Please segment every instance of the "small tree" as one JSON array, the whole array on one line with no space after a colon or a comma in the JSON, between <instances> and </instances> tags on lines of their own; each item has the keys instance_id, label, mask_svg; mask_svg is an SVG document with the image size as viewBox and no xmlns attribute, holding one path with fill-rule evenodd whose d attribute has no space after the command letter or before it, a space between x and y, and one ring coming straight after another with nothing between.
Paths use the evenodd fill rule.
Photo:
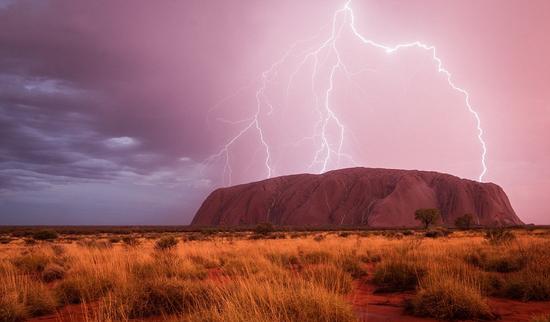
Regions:
<instances>
[{"instance_id":1,"label":"small tree","mask_svg":"<svg viewBox=\"0 0 550 322\"><path fill-rule=\"evenodd\" d=\"M431 225L435 223L439 220L440 216L440 212L439 209L431 208L423 208L415 211L415 219L420 221L424 225L426 229Z\"/></svg>"},{"instance_id":2,"label":"small tree","mask_svg":"<svg viewBox=\"0 0 550 322\"><path fill-rule=\"evenodd\" d=\"M467 230L471 228L474 222L474 218L472 214L468 213L455 219L455 226L461 229Z\"/></svg>"}]
</instances>

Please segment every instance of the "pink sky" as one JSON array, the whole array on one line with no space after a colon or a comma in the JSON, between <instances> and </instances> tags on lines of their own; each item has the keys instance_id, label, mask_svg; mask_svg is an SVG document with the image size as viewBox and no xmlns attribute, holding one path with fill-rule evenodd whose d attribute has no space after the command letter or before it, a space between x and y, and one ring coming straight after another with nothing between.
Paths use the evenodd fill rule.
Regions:
<instances>
[{"instance_id":1,"label":"pink sky","mask_svg":"<svg viewBox=\"0 0 550 322\"><path fill-rule=\"evenodd\" d=\"M274 175L322 171L323 157L312 164L316 151L326 152L322 137L306 138L319 133L317 111L311 83L313 60L309 60L296 72L304 55L319 47L330 35L333 13L344 6L345 1L189 1L183 2L111 1L0 1L0 135L0 215L0 223L106 223L188 223L205 194L229 179L227 169L223 177L225 153L205 166L205 161L251 122L230 123L251 118L257 112L256 93L262 86L261 75L280 59L294 42L307 39L267 75L258 121L271 155L267 162ZM524 1L355 1L351 2L358 32L371 40L390 46L415 40L434 46L456 85L469 91L471 104L479 114L487 147L487 172L483 181L496 182L507 192L518 215L525 223L550 224L549 206L543 201L550 192L550 58L550 2L544 0ZM333 154L324 169L353 166L436 170L475 180L481 172L481 147L477 137L476 123L461 94L451 88L426 50L406 49L389 55L378 49L361 44L345 23L336 46L350 74L336 69L329 101L332 112L345 129L341 151L356 161ZM233 183L262 179L267 175L265 148L254 125L228 149ZM336 58L321 50L315 89L322 101L328 85L328 72ZM333 119L326 124L326 143L338 150L340 128ZM321 115L327 115L320 102Z\"/></svg>"}]
</instances>

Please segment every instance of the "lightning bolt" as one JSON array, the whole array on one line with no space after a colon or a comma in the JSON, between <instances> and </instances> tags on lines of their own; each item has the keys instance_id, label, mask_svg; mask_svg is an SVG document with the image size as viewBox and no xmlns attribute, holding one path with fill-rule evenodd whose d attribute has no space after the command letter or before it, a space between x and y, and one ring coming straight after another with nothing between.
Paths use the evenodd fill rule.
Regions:
<instances>
[{"instance_id":1,"label":"lightning bolt","mask_svg":"<svg viewBox=\"0 0 550 322\"><path fill-rule=\"evenodd\" d=\"M429 53L437 68L438 73L443 73L450 88L462 95L468 111L475 118L477 130L477 138L482 148L481 161L481 172L477 180L481 182L487 171L486 159L487 147L483 137L484 132L481 125L481 120L478 113L472 106L469 92L455 84L452 75L444 66L442 59L437 55L435 46L428 45L419 41L405 43L389 46L367 38L358 31L355 24L355 16L349 0L343 7L335 11L332 18L330 36L319 45L299 54L294 54L298 45L317 38L316 36L309 39L296 42L282 57L261 74L258 87L255 93L256 107L254 114L250 117L240 120L220 120L226 123L235 125L244 124L240 130L221 147L219 151L206 159L206 166L220 159L225 161L223 169L223 184L232 184L232 172L230 156L231 147L239 141L247 133L254 130L257 134L259 142L265 152L264 162L266 178L270 178L274 172L271 153L271 149L262 126L262 119L269 116L273 113L274 107L266 93L270 82L277 76L278 68L291 57L301 57L294 71L290 75L286 89L287 100L294 79L307 63L312 61L311 86L311 91L314 96L315 108L319 117L314 128L314 133L310 136L305 137L295 144L300 144L304 141L318 141L318 147L313 156L309 169L319 165L319 172L323 173L331 169L331 162L338 168L342 159L346 159L353 164L357 165L352 156L344 152L345 128L331 104L331 95L334 90L335 75L339 71L344 73L348 79L354 74L349 71L342 59L337 45L343 30L349 30L355 38L363 44L384 51L388 56L407 49L419 49ZM328 71L328 85L324 90L323 94L319 95L319 86L317 81L320 73L320 68L332 56L334 60ZM338 129L337 142L331 142L328 132L328 127L332 125Z\"/></svg>"}]
</instances>

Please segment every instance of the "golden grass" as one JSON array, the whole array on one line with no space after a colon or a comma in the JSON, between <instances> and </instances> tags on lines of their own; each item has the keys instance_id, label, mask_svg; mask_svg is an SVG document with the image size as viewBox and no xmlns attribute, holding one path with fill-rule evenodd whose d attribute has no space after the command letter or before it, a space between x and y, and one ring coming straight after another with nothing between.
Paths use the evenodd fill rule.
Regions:
<instances>
[{"instance_id":1,"label":"golden grass","mask_svg":"<svg viewBox=\"0 0 550 322\"><path fill-rule=\"evenodd\" d=\"M457 232L445 238L425 238L420 234L379 234L293 233L289 239L250 239L246 236L210 236L193 240L186 238L174 243L171 236L159 242L152 238L128 237L123 243L109 241L119 238L114 236L88 237L75 243L64 240L26 245L22 239L0 245L0 321L18 321L33 316L47 314L66 304L83 303L88 321L119 321L154 316L181 321L355 321L354 309L345 297L353 292L353 279L376 284L383 291L410 291L415 293L408 307L412 314L440 319L490 319L494 317L487 301L487 296L498 296L521 300L550 300L550 234L519 231L510 243L489 243L482 232Z\"/></svg>"}]
</instances>

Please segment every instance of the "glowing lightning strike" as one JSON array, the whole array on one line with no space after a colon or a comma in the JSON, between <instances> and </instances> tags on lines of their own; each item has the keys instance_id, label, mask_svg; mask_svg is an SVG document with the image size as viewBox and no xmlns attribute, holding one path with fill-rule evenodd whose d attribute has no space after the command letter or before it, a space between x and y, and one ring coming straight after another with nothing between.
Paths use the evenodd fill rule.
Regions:
<instances>
[{"instance_id":1,"label":"glowing lightning strike","mask_svg":"<svg viewBox=\"0 0 550 322\"><path fill-rule=\"evenodd\" d=\"M464 96L466 105L469 112L475 117L478 133L477 137L481 145L482 149L481 163L482 165L482 171L479 176L478 181L482 181L487 171L486 160L487 149L486 144L483 138L483 131L480 118L478 114L472 107L470 103L470 94L464 89L455 85L455 84L452 80L452 74L447 70L443 66L442 60L436 55L436 48L433 46L429 46L418 41L410 43L400 44L393 47L385 46L363 37L357 30L355 26L355 20L353 11L350 6L351 0L346 3L344 9L349 13L351 20L350 26L352 31L362 42L385 50L385 52L389 54L397 51L403 48L415 47L430 51L431 51L433 60L435 60L438 68L438 72L445 74L448 83L450 87L459 92Z\"/></svg>"},{"instance_id":2,"label":"glowing lightning strike","mask_svg":"<svg viewBox=\"0 0 550 322\"><path fill-rule=\"evenodd\" d=\"M476 118L477 136L482 148L481 162L482 168L478 180L482 181L487 171L486 160L487 148L484 140L480 117L471 105L469 92L458 86L453 82L451 73L443 67L442 61L436 54L436 48L418 41L390 46L378 43L363 36L357 29L355 25L355 17L349 0L344 7L334 12L332 20L330 37L315 49L297 56L302 58L297 67L290 76L286 90L288 95L293 79L309 60L313 58L313 66L311 78L311 89L315 99L315 107L319 115L319 119L315 128L319 132L301 140L313 140L320 137L320 145L315 154L309 168L318 163L322 164L321 173L327 171L333 155L337 156L336 163L337 168L341 158L345 158L356 164L351 156L343 152L345 128L331 107L330 98L334 88L334 76L339 69L349 77L351 75L342 60L337 46L337 42L344 28L348 27L356 38L364 44L383 50L389 55L402 49L413 48L419 48L431 53L431 57L436 64L438 72L444 74L450 87L463 95L468 111ZM261 125L260 118L263 114L263 106L267 106L269 110L265 115L270 116L274 108L265 92L272 77L276 76L278 67L287 61L298 44L306 41L299 41L294 44L284 55L281 59L272 64L270 68L261 74L260 86L256 92L256 101L257 105L255 114L247 119L227 122L233 124L245 123L245 126L216 153L206 160L207 164L224 157L225 161L223 176L225 184L226 172L231 185L230 148L246 133L251 130L257 130L259 140L266 152L264 161L268 178L272 176L271 152ZM323 96L323 108L319 107L319 98L316 80L319 72L320 54L327 49L324 61L331 55L337 60L330 67L328 75L328 85ZM338 129L339 134L336 148L332 147L327 132L327 128L332 121Z\"/></svg>"}]
</instances>

